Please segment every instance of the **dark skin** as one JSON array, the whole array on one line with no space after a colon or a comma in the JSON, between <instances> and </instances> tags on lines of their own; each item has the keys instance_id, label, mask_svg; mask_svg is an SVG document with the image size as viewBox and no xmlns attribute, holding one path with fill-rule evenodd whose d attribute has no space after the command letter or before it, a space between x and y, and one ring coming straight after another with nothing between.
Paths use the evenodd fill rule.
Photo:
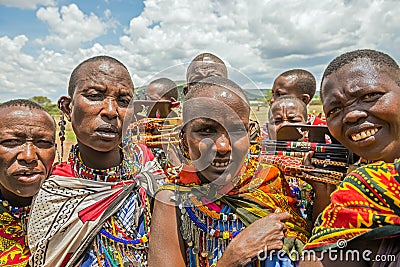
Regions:
<instances>
[{"instance_id":1,"label":"dark skin","mask_svg":"<svg viewBox=\"0 0 400 267\"><path fill-rule=\"evenodd\" d=\"M32 197L38 192L42 183L49 175L55 155L55 135L56 127L54 121L51 116L42 110L19 106L1 108L0 127L0 189L3 196L12 206L22 207L30 205L32 201Z\"/></svg>"},{"instance_id":2,"label":"dark skin","mask_svg":"<svg viewBox=\"0 0 400 267\"><path fill-rule=\"evenodd\" d=\"M289 124L306 124L307 118L304 117L304 110L302 106L297 102L288 100L284 100L286 101L277 102L272 105L270 111L269 122L268 127L269 135L272 139L276 139L276 134L280 128L284 125ZM312 227L312 225L319 214L330 202L330 195L336 188L336 186L307 179L303 179L313 187L315 194L313 209L313 216L310 221L310 230ZM304 160L304 164L310 166L311 166L312 151L305 156Z\"/></svg>"},{"instance_id":3,"label":"dark skin","mask_svg":"<svg viewBox=\"0 0 400 267\"><path fill-rule=\"evenodd\" d=\"M212 57L204 57L202 61L193 61L189 66L187 72L187 81L188 85L184 89L184 95L190 90L191 84L195 83L205 78L215 76L227 78L226 66Z\"/></svg>"},{"instance_id":4,"label":"dark skin","mask_svg":"<svg viewBox=\"0 0 400 267\"><path fill-rule=\"evenodd\" d=\"M204 91L201 96L208 98L208 101L199 101L199 107L192 109L192 114L184 113L184 121L187 122L184 135L191 155L195 161L194 166L200 171L205 183L214 183L221 188L221 192L228 192L233 186L229 181L238 170L240 165L233 162L242 162L247 153L249 135L247 131L249 122L249 110L245 103L236 96L225 98L220 96L226 95L220 88L211 88ZM152 220L152 234L150 238L149 261L149 266L186 266L185 244L179 230L180 225L179 210L171 199L175 193L165 190L157 194ZM282 248L284 233L286 227L283 221L290 218L289 213L275 213L260 219L249 226L233 239L218 262L216 266L243 266L251 262L266 246L270 250L274 249L278 250ZM225 118L224 111L231 114L232 110L237 112L237 117ZM207 119L198 118L197 109L208 111L207 115L200 114ZM226 165L224 160L232 156L232 162ZM213 98L221 102L217 106L212 102ZM214 151L214 158L210 160L208 155ZM212 166L217 162L223 166ZM239 123L241 120L242 127L237 127ZM229 140L225 139L228 134L231 138ZM224 132L223 128L232 130ZM246 111L240 114L238 110ZM221 124L216 122L216 117Z\"/></svg>"},{"instance_id":5,"label":"dark skin","mask_svg":"<svg viewBox=\"0 0 400 267\"><path fill-rule=\"evenodd\" d=\"M327 119L328 128L334 137L350 150L362 157L369 160L382 160L386 162L392 162L400 156L400 152L398 148L400 145L400 115L398 111L398 104L400 100L400 87L387 67L376 68L368 59L362 59L355 63L346 65L326 78L323 83L323 106Z\"/></svg>"},{"instance_id":6,"label":"dark skin","mask_svg":"<svg viewBox=\"0 0 400 267\"><path fill-rule=\"evenodd\" d=\"M283 125L290 124L306 124L308 119L304 117L304 110L302 106L298 103L293 101L285 100L287 101L282 101L276 104L271 106L269 118L268 131L271 139L276 139L276 134Z\"/></svg>"},{"instance_id":7,"label":"dark skin","mask_svg":"<svg viewBox=\"0 0 400 267\"><path fill-rule=\"evenodd\" d=\"M96 61L87 63L80 68L78 76L78 81L72 98L68 96L62 96L59 100L59 106L71 123L78 142L80 152L84 163L89 167L99 169L104 169L116 166L121 162L121 156L118 146L121 142L122 136L123 121L129 109L128 106L133 97L134 88L128 71L122 66L113 62Z\"/></svg>"},{"instance_id":8,"label":"dark skin","mask_svg":"<svg viewBox=\"0 0 400 267\"><path fill-rule=\"evenodd\" d=\"M381 67L376 67L370 59L362 58L345 65L325 78L322 83L323 105L327 120L327 124L330 131L335 138L350 150L368 160L382 160L386 162L392 162L400 156L399 145L400 116L398 112L398 104L400 100L400 86L396 83L397 78L394 71L385 66ZM371 257L373 259L381 243L378 239L367 243L351 242L345 249L357 249L362 252L367 249L372 251ZM332 261L325 256L323 260L305 261L299 266L338 266L338 261ZM339 266L370 266L371 262L360 261L356 262L348 262L342 261Z\"/></svg>"},{"instance_id":9,"label":"dark skin","mask_svg":"<svg viewBox=\"0 0 400 267\"><path fill-rule=\"evenodd\" d=\"M270 100L270 104L271 104L279 97L285 95L291 95L296 97L302 100L306 105L310 102L311 98L310 95L305 93L299 92L297 88L295 88L296 82L297 77L289 75L290 76L280 76L275 79L272 89L272 94Z\"/></svg>"}]
</instances>

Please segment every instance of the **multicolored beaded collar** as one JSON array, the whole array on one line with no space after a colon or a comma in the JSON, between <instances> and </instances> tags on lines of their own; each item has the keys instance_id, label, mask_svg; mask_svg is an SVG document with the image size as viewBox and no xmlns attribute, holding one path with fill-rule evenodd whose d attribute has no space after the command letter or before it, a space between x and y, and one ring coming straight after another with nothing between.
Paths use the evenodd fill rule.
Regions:
<instances>
[{"instance_id":1,"label":"multicolored beaded collar","mask_svg":"<svg viewBox=\"0 0 400 267\"><path fill-rule=\"evenodd\" d=\"M0 200L1 204L8 212L10 214L15 218L19 220L20 220L22 229L25 235L27 232L27 223L29 216L30 211L31 209L31 205L23 207L16 207L11 205L8 201L4 199L4 198L0 191Z\"/></svg>"},{"instance_id":2,"label":"multicolored beaded collar","mask_svg":"<svg viewBox=\"0 0 400 267\"><path fill-rule=\"evenodd\" d=\"M73 145L69 154L69 160L70 164L72 164L76 177L81 178L87 179L91 179L97 181L113 182L121 180L125 180L130 173L125 160L124 154L121 148L120 152L121 156L121 163L117 166L106 169L96 169L86 166L83 162L79 151L78 144Z\"/></svg>"},{"instance_id":3,"label":"multicolored beaded collar","mask_svg":"<svg viewBox=\"0 0 400 267\"><path fill-rule=\"evenodd\" d=\"M31 207L32 206L18 207L12 206L8 201L4 199L4 198L0 191L0 201L2 206L13 216L18 219L20 219L23 217L27 217L29 214Z\"/></svg>"}]
</instances>

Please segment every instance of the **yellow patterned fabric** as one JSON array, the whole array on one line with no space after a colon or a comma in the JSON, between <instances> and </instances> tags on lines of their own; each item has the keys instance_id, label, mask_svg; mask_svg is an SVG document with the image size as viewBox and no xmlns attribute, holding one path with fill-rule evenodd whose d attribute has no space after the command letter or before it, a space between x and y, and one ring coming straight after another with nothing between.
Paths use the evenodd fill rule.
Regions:
<instances>
[{"instance_id":1,"label":"yellow patterned fabric","mask_svg":"<svg viewBox=\"0 0 400 267\"><path fill-rule=\"evenodd\" d=\"M27 266L28 261L30 256L29 248L26 242L26 238L24 233L20 219L14 217L0 204L0 266L5 266L22 267Z\"/></svg>"},{"instance_id":2,"label":"yellow patterned fabric","mask_svg":"<svg viewBox=\"0 0 400 267\"><path fill-rule=\"evenodd\" d=\"M304 248L318 251L337 247L337 242L344 239L348 242L354 240L369 240L387 238L400 235L400 180L399 171L400 163L397 159L394 163L386 163L382 161L366 165L357 169L349 174L331 196L331 204L322 212L318 218L311 238Z\"/></svg>"}]
</instances>

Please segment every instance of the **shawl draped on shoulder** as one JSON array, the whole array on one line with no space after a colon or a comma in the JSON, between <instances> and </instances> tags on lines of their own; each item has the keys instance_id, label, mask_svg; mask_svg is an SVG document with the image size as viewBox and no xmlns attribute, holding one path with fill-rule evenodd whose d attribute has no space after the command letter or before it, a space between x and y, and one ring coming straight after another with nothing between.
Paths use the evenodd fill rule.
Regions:
<instances>
[{"instance_id":1,"label":"shawl draped on shoulder","mask_svg":"<svg viewBox=\"0 0 400 267\"><path fill-rule=\"evenodd\" d=\"M45 181L34 201L28 226L29 245L32 251L31 266L71 266L83 252L97 233L104 222L121 207L124 201L129 195L129 193L139 189L137 184L134 180L130 180L118 182L107 182L95 181L87 179L75 178L71 165L67 163L56 165L50 178Z\"/></svg>"},{"instance_id":2,"label":"shawl draped on shoulder","mask_svg":"<svg viewBox=\"0 0 400 267\"><path fill-rule=\"evenodd\" d=\"M350 173L343 181L337 189L331 195L331 203L319 216L317 220L311 238L304 248L318 251L338 247L338 241L366 240L381 239L400 235L400 180L399 171L400 163L397 159L394 163L386 163L382 161L363 166Z\"/></svg>"}]
</instances>

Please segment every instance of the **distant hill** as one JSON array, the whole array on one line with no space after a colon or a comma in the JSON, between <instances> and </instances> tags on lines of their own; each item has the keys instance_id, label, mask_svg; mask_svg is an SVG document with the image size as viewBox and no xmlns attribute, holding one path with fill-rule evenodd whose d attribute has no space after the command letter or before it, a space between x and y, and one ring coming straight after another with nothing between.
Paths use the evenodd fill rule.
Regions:
<instances>
[{"instance_id":1,"label":"distant hill","mask_svg":"<svg viewBox=\"0 0 400 267\"><path fill-rule=\"evenodd\" d=\"M250 101L255 101L264 98L269 97L271 89L244 89ZM135 88L135 98L138 99L145 99L145 90L146 86L140 86L142 87ZM179 81L175 81L175 82L178 86L178 90L180 95L182 95L182 90L183 88L186 84L186 82L182 80Z\"/></svg>"}]
</instances>

